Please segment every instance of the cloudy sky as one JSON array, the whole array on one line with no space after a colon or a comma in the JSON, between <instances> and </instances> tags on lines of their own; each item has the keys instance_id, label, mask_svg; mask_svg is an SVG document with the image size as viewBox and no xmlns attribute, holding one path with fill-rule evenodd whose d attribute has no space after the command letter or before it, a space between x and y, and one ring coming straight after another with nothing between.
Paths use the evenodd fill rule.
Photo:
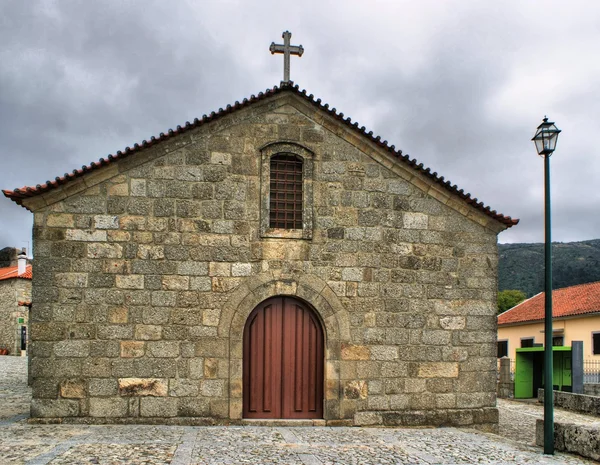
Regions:
<instances>
[{"instance_id":1,"label":"cloudy sky","mask_svg":"<svg viewBox=\"0 0 600 465\"><path fill-rule=\"evenodd\" d=\"M592 142L598 139L600 106L600 3L596 1L521 1L485 2L472 0L368 1L194 1L106 0L101 2L73 1L2 0L0 23L0 189L39 184L137 142L278 84L282 78L282 56L268 53L270 42L280 43L282 30L293 32L292 44L303 44L305 55L292 58L291 79L304 88L502 213L521 219L521 224L499 235L499 242L543 242L543 160L536 155L531 138L545 114L563 131L552 159L553 239L564 242L600 238L599 146ZM2 196L0 200L0 246L27 246L31 236L31 214Z\"/></svg>"}]
</instances>

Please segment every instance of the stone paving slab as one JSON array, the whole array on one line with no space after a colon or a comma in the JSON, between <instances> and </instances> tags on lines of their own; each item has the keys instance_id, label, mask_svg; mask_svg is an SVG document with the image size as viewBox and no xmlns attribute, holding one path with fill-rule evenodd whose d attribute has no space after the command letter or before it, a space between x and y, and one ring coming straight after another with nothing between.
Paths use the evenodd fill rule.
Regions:
<instances>
[{"instance_id":1,"label":"stone paving slab","mask_svg":"<svg viewBox=\"0 0 600 465\"><path fill-rule=\"evenodd\" d=\"M531 431L522 417L535 420L539 413L537 405L522 406L506 401L499 402L501 423L500 430L514 436L520 426L520 442L492 434L457 428L369 428L335 427L237 426L199 427L136 425L40 425L27 423L27 405L30 395L26 383L26 360L16 357L0 357L0 391L10 402L0 402L0 465L37 465L96 464L100 465L153 464L185 465L224 464L354 465L385 464L425 465L499 464L589 464L594 463L568 454L558 453L554 456L543 456L541 448L532 445L535 431ZM513 429L506 429L507 421L514 422ZM3 413L6 404L11 414ZM13 405L22 405L14 413Z\"/></svg>"}]
</instances>

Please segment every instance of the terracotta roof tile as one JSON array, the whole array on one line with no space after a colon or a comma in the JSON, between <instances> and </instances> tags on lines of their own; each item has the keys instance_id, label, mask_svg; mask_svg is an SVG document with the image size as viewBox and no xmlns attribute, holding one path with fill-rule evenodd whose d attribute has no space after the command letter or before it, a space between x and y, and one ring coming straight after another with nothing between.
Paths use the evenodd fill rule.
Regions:
<instances>
[{"instance_id":1,"label":"terracotta roof tile","mask_svg":"<svg viewBox=\"0 0 600 465\"><path fill-rule=\"evenodd\" d=\"M30 307L32 306L32 302L30 301L19 301L18 304L18 306Z\"/></svg>"},{"instance_id":2,"label":"terracotta roof tile","mask_svg":"<svg viewBox=\"0 0 600 465\"><path fill-rule=\"evenodd\" d=\"M10 279L16 278L25 279L32 279L32 266L27 264L25 273L19 276L18 273L18 266L14 266L10 267L0 268L0 281Z\"/></svg>"},{"instance_id":3,"label":"terracotta roof tile","mask_svg":"<svg viewBox=\"0 0 600 465\"><path fill-rule=\"evenodd\" d=\"M451 193L456 194L467 203L489 216L509 227L516 225L520 221L504 215L493 210L452 183L417 161L404 154L393 145L389 145L387 140L382 141L380 136L375 136L363 126L340 113L334 108L330 109L328 104L314 98L313 94L307 95L307 90L300 90L298 85L282 82L280 86L276 86L242 101L236 101L233 105L229 105L207 115L203 115L201 119L196 118L193 122L187 122L182 126L178 125L175 130L170 129L165 133L161 133L157 138L153 136L149 141L143 140L141 144L136 143L131 147L127 147L122 151L109 155L72 172L35 186L26 186L12 190L3 190L4 195L22 206L23 199L41 194L102 167L169 138L208 123L271 96L285 91L294 93L300 96L316 107L325 111L352 129L386 150L395 157L431 179Z\"/></svg>"},{"instance_id":4,"label":"terracotta roof tile","mask_svg":"<svg viewBox=\"0 0 600 465\"><path fill-rule=\"evenodd\" d=\"M553 298L553 319L595 313L600 313L600 282L578 285L560 289L553 290L552 296ZM498 325L506 325L529 322L535 322L544 320L545 304L545 291L531 298L526 300L498 316Z\"/></svg>"}]
</instances>

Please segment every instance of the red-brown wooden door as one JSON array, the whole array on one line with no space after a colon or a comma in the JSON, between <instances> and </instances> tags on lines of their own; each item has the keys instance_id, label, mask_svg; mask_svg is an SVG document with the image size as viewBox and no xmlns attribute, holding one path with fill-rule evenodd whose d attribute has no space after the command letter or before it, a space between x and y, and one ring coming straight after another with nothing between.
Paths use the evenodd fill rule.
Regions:
<instances>
[{"instance_id":1,"label":"red-brown wooden door","mask_svg":"<svg viewBox=\"0 0 600 465\"><path fill-rule=\"evenodd\" d=\"M323 334L321 326L316 316L306 305L292 298L284 297L275 297L261 303L249 316L244 332L244 418L275 418L298 419L323 418Z\"/></svg>"}]
</instances>

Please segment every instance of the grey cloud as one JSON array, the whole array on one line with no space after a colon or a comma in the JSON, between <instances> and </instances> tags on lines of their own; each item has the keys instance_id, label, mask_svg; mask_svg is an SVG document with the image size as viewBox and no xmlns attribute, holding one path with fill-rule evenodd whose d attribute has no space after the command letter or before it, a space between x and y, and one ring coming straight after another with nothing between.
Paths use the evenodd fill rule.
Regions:
<instances>
[{"instance_id":1,"label":"grey cloud","mask_svg":"<svg viewBox=\"0 0 600 465\"><path fill-rule=\"evenodd\" d=\"M521 219L521 225L500 235L500 241L542 240L542 166L529 140L544 113L549 112L564 130L553 166L553 183L558 189L554 206L554 237L558 240L600 238L600 222L595 214L600 197L595 185L600 162L591 146L600 104L593 65L589 61L588 44L598 40L598 33L589 27L600 14L600 8L575 1L556 24L555 44L563 42L568 48L563 69L582 69L575 84L556 74L538 85L548 87L548 105L543 92L528 102L514 97L513 86L532 86L526 65L548 37L543 30L548 18L519 2L489 4L422 2L417 3L305 2L301 8L270 0L258 6L238 1L193 3L148 1L62 2L4 1L0 24L0 185L3 189L40 183L182 123L277 84L281 78L281 57L268 54L268 43L279 40L282 30L291 29L294 43L304 44L305 56L292 62L292 80L345 113L497 210ZM31 214L6 199L0 200L0 245L22 245L30 236Z\"/></svg>"}]
</instances>

